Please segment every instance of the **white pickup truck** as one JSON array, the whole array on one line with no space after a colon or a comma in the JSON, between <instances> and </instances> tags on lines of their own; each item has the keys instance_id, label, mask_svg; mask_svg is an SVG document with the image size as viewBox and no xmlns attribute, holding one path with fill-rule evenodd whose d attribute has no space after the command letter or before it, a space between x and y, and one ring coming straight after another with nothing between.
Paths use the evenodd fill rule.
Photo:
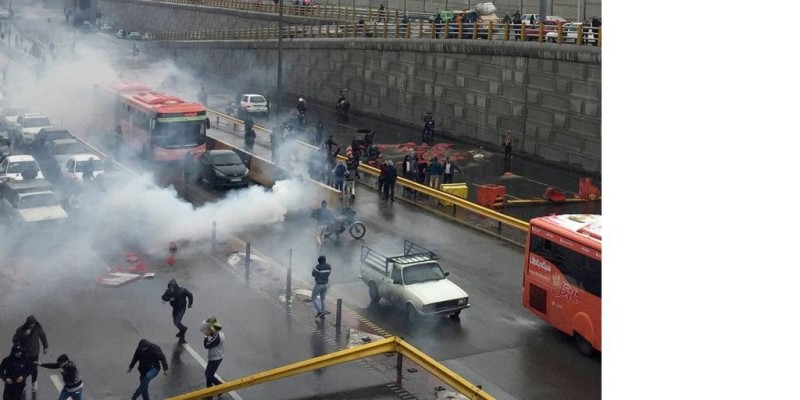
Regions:
<instances>
[{"instance_id":1,"label":"white pickup truck","mask_svg":"<svg viewBox=\"0 0 800 400\"><path fill-rule=\"evenodd\" d=\"M447 279L449 273L443 271L437 261L439 257L433 252L405 239L403 255L392 257L384 256L366 246L362 246L361 257L360 279L368 285L371 302L378 302L382 297L403 310L408 321L412 322L420 316L443 315L458 320L461 310L470 307L468 294L454 283Z\"/></svg>"}]
</instances>

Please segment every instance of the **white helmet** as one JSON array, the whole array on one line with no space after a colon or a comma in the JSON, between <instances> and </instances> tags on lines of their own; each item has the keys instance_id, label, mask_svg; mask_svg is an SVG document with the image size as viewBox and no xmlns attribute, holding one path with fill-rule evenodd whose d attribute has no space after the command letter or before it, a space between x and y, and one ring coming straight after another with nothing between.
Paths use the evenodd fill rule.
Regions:
<instances>
[{"instance_id":1,"label":"white helmet","mask_svg":"<svg viewBox=\"0 0 800 400\"><path fill-rule=\"evenodd\" d=\"M304 102L306 101L302 98L299 98L299 102L303 103Z\"/></svg>"}]
</instances>

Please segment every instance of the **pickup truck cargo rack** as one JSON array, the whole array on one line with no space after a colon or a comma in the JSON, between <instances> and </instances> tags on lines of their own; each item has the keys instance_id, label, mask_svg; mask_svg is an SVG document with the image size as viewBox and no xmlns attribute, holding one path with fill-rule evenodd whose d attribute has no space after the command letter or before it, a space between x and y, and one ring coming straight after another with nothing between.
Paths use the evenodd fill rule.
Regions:
<instances>
[{"instance_id":1,"label":"pickup truck cargo rack","mask_svg":"<svg viewBox=\"0 0 800 400\"><path fill-rule=\"evenodd\" d=\"M383 267L388 275L391 263L406 264L434 260L438 260L439 256L435 253L419 245L408 240L404 240L404 254L400 256L387 257L362 244L361 255L361 261L369 264L377 268Z\"/></svg>"}]
</instances>

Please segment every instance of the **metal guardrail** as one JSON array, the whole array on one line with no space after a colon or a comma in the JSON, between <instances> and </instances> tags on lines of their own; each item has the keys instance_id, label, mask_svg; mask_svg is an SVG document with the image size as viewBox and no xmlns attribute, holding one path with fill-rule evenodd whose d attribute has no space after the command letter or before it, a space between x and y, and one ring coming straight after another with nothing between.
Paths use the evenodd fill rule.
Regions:
<instances>
[{"instance_id":1,"label":"metal guardrail","mask_svg":"<svg viewBox=\"0 0 800 400\"><path fill-rule=\"evenodd\" d=\"M283 4L283 12L287 15L336 20L336 24L292 25L285 28L282 33L283 38L310 38L314 37L335 38L353 38L358 37L387 38L480 39L510 41L531 41L560 43L573 42L577 45L590 44L602 46L602 27L584 27L578 24L577 31L564 32L562 21L555 27L541 22L537 25L501 23L490 21L466 23L462 22L437 24L429 21L424 14L415 15L413 23L406 12L402 18L399 11L378 10L370 8L362 9L322 5L299 5ZM233 29L171 32L149 32L151 40L262 40L278 38L278 28L268 28ZM242 10L278 14L279 5L271 1L255 0L157 0L161 2Z\"/></svg>"},{"instance_id":2,"label":"metal guardrail","mask_svg":"<svg viewBox=\"0 0 800 400\"><path fill-rule=\"evenodd\" d=\"M513 217L474 203L468 200L440 190L398 176L395 191L395 197L451 220L465 224L518 245L524 246L528 230L528 222ZM359 171L365 175L360 182L374 188L377 184L377 179L380 173L379 169L360 162ZM243 132L243 121L215 111L208 109L208 113L215 116L215 123L220 126L219 121L226 121L231 124L231 129L235 132ZM295 139L297 143L310 152L317 151L317 147L301 140ZM255 130L268 135L272 130L255 125ZM408 188L411 194L405 198L403 194L403 188ZM347 160L344 156L339 155L337 160ZM329 188L337 193L342 193L337 190Z\"/></svg>"},{"instance_id":3,"label":"metal guardrail","mask_svg":"<svg viewBox=\"0 0 800 400\"><path fill-rule=\"evenodd\" d=\"M428 19L431 13L409 12L403 12L399 10L390 11L385 9L345 7L318 4L308 5L297 5L285 0L283 6L283 15L358 21L359 18L363 18L367 21L384 21L401 20L404 16L410 19ZM196 6L205 6L275 14L279 14L279 5L271 0L155 0L160 2L182 4Z\"/></svg>"},{"instance_id":4,"label":"metal guardrail","mask_svg":"<svg viewBox=\"0 0 800 400\"><path fill-rule=\"evenodd\" d=\"M292 25L282 29L265 27L257 28L229 29L190 31L148 32L151 41L216 40L263 40L278 39L279 31L283 38L386 38L409 39L457 39L548 42L560 44L571 42L579 46L589 44L602 46L602 28L578 28L576 35L568 34L559 25L555 31L546 31L543 23L538 26L485 23L459 23L437 24L420 21L416 23L380 23L376 22L360 24L347 22L330 24L304 25Z\"/></svg>"},{"instance_id":5,"label":"metal guardrail","mask_svg":"<svg viewBox=\"0 0 800 400\"><path fill-rule=\"evenodd\" d=\"M494 398L479 387L470 383L446 367L403 340L396 337L389 337L381 340L302 361L247 376L218 385L193 391L185 394L168 398L167 400L198 400L276 380L315 370L385 353L396 353L398 358L397 365L398 380L402 380L402 361L404 356L426 370L470 399L483 400L493 400Z\"/></svg>"}]
</instances>

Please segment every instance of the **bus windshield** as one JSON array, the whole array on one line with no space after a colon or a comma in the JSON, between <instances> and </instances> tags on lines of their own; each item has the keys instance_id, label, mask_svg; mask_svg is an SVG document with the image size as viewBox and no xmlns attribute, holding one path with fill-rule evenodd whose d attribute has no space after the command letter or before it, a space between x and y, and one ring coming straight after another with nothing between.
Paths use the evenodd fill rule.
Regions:
<instances>
[{"instance_id":1,"label":"bus windshield","mask_svg":"<svg viewBox=\"0 0 800 400\"><path fill-rule=\"evenodd\" d=\"M153 135L153 141L156 146L164 148L172 148L195 147L205 142L205 121L189 121L187 122L179 122L157 123L155 131Z\"/></svg>"}]
</instances>

